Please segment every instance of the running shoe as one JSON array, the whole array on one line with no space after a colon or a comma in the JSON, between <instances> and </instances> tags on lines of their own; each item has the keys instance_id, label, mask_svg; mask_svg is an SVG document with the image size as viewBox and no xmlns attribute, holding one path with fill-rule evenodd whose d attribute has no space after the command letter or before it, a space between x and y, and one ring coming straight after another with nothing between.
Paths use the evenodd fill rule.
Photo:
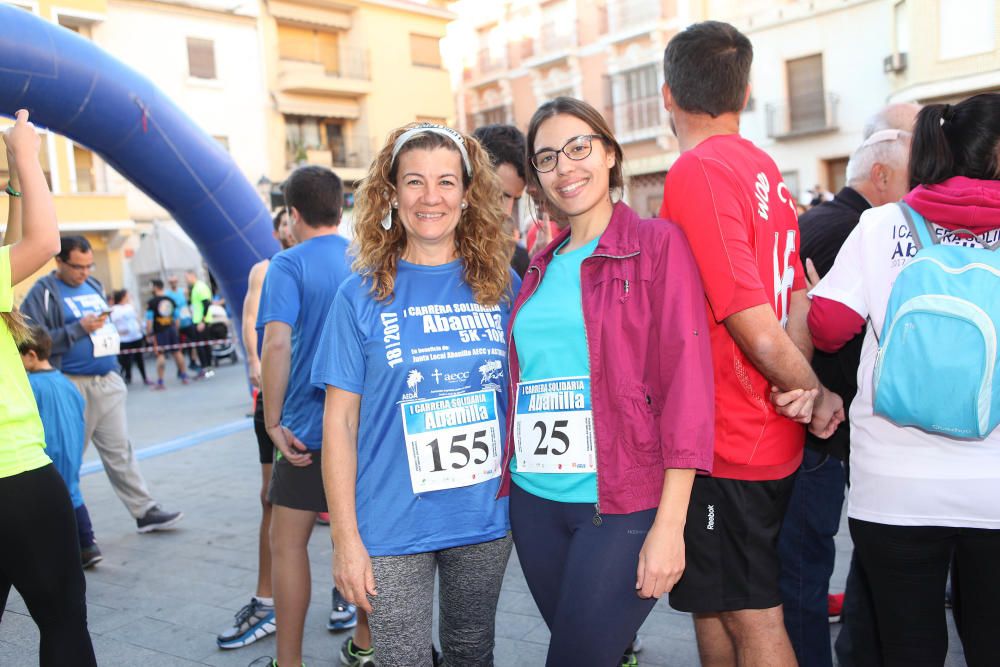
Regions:
<instances>
[{"instance_id":1,"label":"running shoe","mask_svg":"<svg viewBox=\"0 0 1000 667\"><path fill-rule=\"evenodd\" d=\"M620 667L638 667L639 664L637 656L631 645L624 653L620 663Z\"/></svg>"},{"instance_id":2,"label":"running shoe","mask_svg":"<svg viewBox=\"0 0 1000 667\"><path fill-rule=\"evenodd\" d=\"M276 632L275 613L273 606L265 606L254 596L250 602L236 613L234 624L218 635L217 642L220 649L231 649L243 647Z\"/></svg>"},{"instance_id":3,"label":"running shoe","mask_svg":"<svg viewBox=\"0 0 1000 667\"><path fill-rule=\"evenodd\" d=\"M155 391L162 391L166 389L166 387L163 381L164 380L158 380L157 383L151 388Z\"/></svg>"},{"instance_id":4,"label":"running shoe","mask_svg":"<svg viewBox=\"0 0 1000 667\"><path fill-rule=\"evenodd\" d=\"M81 560L82 568L86 569L95 565L103 559L103 556L97 544L95 542L94 544L81 548Z\"/></svg>"},{"instance_id":5,"label":"running shoe","mask_svg":"<svg viewBox=\"0 0 1000 667\"><path fill-rule=\"evenodd\" d=\"M844 593L840 593L838 594L828 594L828 610L829 624L840 623L843 607L844 597Z\"/></svg>"},{"instance_id":6,"label":"running shoe","mask_svg":"<svg viewBox=\"0 0 1000 667\"><path fill-rule=\"evenodd\" d=\"M348 637L342 645L340 653L340 663L346 667L368 667L374 665L374 648L362 649L355 646L351 637Z\"/></svg>"},{"instance_id":7,"label":"running shoe","mask_svg":"<svg viewBox=\"0 0 1000 667\"><path fill-rule=\"evenodd\" d=\"M154 506L142 517L136 520L138 533L145 533L172 529L183 517L183 513L179 512L165 512L158 506Z\"/></svg>"},{"instance_id":8,"label":"running shoe","mask_svg":"<svg viewBox=\"0 0 1000 667\"><path fill-rule=\"evenodd\" d=\"M338 631L355 627L357 623L356 605L347 603L335 586L332 591L332 610L327 625L327 629L331 631Z\"/></svg>"}]
</instances>

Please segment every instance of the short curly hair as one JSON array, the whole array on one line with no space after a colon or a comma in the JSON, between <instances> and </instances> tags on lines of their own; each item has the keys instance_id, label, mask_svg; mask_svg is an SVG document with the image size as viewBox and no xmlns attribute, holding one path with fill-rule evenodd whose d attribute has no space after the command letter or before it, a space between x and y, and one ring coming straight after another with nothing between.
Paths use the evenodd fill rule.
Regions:
<instances>
[{"instance_id":1,"label":"short curly hair","mask_svg":"<svg viewBox=\"0 0 1000 667\"><path fill-rule=\"evenodd\" d=\"M467 135L462 135L472 168L472 176L462 169L463 188L468 205L456 230L456 250L464 265L464 280L472 288L476 301L481 305L490 306L513 299L509 263L513 250L512 237L503 229L502 186L492 166L490 156L477 140ZM412 124L393 130L372 163L366 176L356 191L353 229L355 258L353 269L371 283L371 292L377 301L392 299L398 263L406 247L406 233L401 224L395 224L388 230L384 230L380 223L390 210L395 191L399 154L393 161L392 151L398 136L420 124ZM405 144L400 155L411 150L445 148L458 153L458 149L450 139L434 133L417 134Z\"/></svg>"}]
</instances>

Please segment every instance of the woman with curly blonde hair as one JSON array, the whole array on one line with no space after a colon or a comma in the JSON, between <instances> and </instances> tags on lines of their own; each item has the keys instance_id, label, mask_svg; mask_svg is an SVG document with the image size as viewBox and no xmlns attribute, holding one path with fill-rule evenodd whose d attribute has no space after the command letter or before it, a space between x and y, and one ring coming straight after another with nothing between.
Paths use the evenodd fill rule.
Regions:
<instances>
[{"instance_id":1,"label":"woman with curly blonde hair","mask_svg":"<svg viewBox=\"0 0 1000 667\"><path fill-rule=\"evenodd\" d=\"M312 382L326 391L323 448L323 470L335 546L334 577L345 598L368 612L374 651L381 666L431 667L433 659L432 626L435 570L440 570L440 641L447 665L492 666L496 605L511 546L506 499L497 500L507 399L507 348L504 334L518 280L509 269L510 239L503 230L502 190L487 153L475 139L439 125L413 124L392 132L356 195L354 275L342 284L330 312L314 364ZM347 649L356 660L371 654L351 646Z\"/></svg>"}]
</instances>

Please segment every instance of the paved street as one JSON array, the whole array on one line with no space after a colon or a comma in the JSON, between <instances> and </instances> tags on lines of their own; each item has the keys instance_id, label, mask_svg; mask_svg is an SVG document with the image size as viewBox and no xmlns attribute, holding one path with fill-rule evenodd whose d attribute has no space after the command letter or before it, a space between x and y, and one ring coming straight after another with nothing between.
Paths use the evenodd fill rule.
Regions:
<instances>
[{"instance_id":1,"label":"paved street","mask_svg":"<svg viewBox=\"0 0 1000 667\"><path fill-rule=\"evenodd\" d=\"M237 651L217 650L214 636L230 621L235 611L250 600L256 580L259 468L248 412L249 404L241 366L226 366L209 379L187 387L174 383L163 394L136 386L129 398L130 427L136 448L145 456L142 467L153 494L168 509L182 509L187 516L177 531L139 536L135 524L112 491L102 470L83 476L82 488L105 560L87 573L90 626L100 666L248 665L255 657L274 654L273 636ZM498 612L496 661L497 667L541 666L544 662L548 634L527 589L515 556L508 567ZM311 667L335 665L344 633L332 635L325 628L331 585L331 548L325 527L316 527L310 547L314 590L305 633L305 661ZM698 665L691 620L660 601L640 632L644 645L639 664L649 667ZM18 667L37 664L37 632L19 597L13 593L0 628L0 665ZM845 524L838 539L838 561L832 584L835 590L842 590L850 546ZM950 667L964 664L953 632ZM96 459L94 451L88 451L84 466Z\"/></svg>"}]
</instances>

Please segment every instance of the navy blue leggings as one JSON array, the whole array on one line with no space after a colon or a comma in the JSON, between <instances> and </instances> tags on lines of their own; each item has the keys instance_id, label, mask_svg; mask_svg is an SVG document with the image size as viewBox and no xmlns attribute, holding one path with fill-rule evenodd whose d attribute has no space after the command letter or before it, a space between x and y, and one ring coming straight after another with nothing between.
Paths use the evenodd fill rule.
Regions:
<instances>
[{"instance_id":1,"label":"navy blue leggings","mask_svg":"<svg viewBox=\"0 0 1000 667\"><path fill-rule=\"evenodd\" d=\"M645 600L637 596L635 589L639 553L655 517L655 509L624 515L602 515L601 526L594 526L595 509L593 504L561 503L540 498L520 489L514 482L511 486L510 517L516 551L530 591L551 633L551 639L546 662L546 667L616 667L637 631L654 606L656 599Z\"/></svg>"}]
</instances>

